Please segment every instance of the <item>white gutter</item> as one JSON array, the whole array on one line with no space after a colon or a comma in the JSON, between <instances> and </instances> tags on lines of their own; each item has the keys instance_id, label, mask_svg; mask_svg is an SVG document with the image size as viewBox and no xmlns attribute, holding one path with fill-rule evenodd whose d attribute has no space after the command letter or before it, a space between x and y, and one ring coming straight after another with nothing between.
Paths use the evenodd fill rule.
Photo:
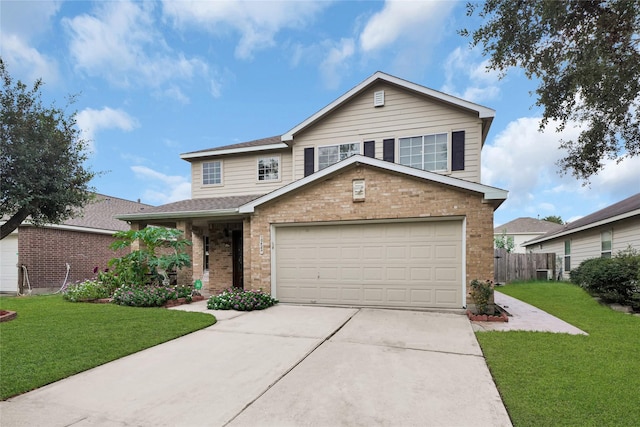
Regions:
<instances>
[{"instance_id":1,"label":"white gutter","mask_svg":"<svg viewBox=\"0 0 640 427\"><path fill-rule=\"evenodd\" d=\"M635 216L640 216L640 209L636 209L622 214L599 221L574 228L551 235L545 238L539 238L533 239L524 243L527 246L540 243L547 241L593 228L608 224L614 222L622 220Z\"/></svg>"},{"instance_id":2,"label":"white gutter","mask_svg":"<svg viewBox=\"0 0 640 427\"><path fill-rule=\"evenodd\" d=\"M238 208L232 208L230 209L211 210L203 211L193 211L167 212L156 212L145 214L127 214L119 215L114 218L125 221L136 220L170 219L192 218L196 218L216 216L223 216L236 215L240 212Z\"/></svg>"},{"instance_id":3,"label":"white gutter","mask_svg":"<svg viewBox=\"0 0 640 427\"><path fill-rule=\"evenodd\" d=\"M207 151L191 153L185 153L180 155L180 159L186 160L204 157L210 157L229 154L234 154L252 152L271 150L280 149L284 149L289 147L286 143L279 143L246 147L217 150L214 149Z\"/></svg>"}]
</instances>

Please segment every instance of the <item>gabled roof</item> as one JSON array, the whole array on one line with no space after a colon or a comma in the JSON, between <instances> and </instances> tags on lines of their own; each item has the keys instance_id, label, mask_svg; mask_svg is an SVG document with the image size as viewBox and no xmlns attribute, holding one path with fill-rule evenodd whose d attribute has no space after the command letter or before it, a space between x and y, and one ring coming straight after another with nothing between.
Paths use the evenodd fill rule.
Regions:
<instances>
[{"instance_id":1,"label":"gabled roof","mask_svg":"<svg viewBox=\"0 0 640 427\"><path fill-rule=\"evenodd\" d=\"M495 110L408 81L379 71L371 76L301 123L281 136L275 136L251 141L195 151L181 154L180 158L187 161L198 158L213 156L287 148L296 134L320 120L325 116L338 108L349 100L377 82L383 81L432 98L443 103L475 113L483 120L482 141L483 144L495 114Z\"/></svg>"},{"instance_id":2,"label":"gabled roof","mask_svg":"<svg viewBox=\"0 0 640 427\"><path fill-rule=\"evenodd\" d=\"M46 224L42 227L48 228L81 231L102 234L112 234L117 231L125 231L129 229L128 224L116 218L121 214L131 212L141 212L145 209L151 208L151 205L127 200L102 194L94 193L94 199L86 204L82 209L77 210L77 216L67 220L59 224ZM29 217L19 226L33 226ZM3 222L7 218L2 218Z\"/></svg>"},{"instance_id":3,"label":"gabled roof","mask_svg":"<svg viewBox=\"0 0 640 427\"><path fill-rule=\"evenodd\" d=\"M640 216L640 192L630 197L591 214L565 225L561 230L550 232L544 235L526 242L526 245L536 244L553 239L610 223L635 216Z\"/></svg>"},{"instance_id":4,"label":"gabled roof","mask_svg":"<svg viewBox=\"0 0 640 427\"><path fill-rule=\"evenodd\" d=\"M188 161L191 159L209 156L215 156L227 154L232 154L246 152L250 152L266 150L287 148L289 146L282 142L280 136L274 136L272 137L264 138L241 143L206 149L181 154L180 158Z\"/></svg>"},{"instance_id":5,"label":"gabled roof","mask_svg":"<svg viewBox=\"0 0 640 427\"><path fill-rule=\"evenodd\" d=\"M210 198L190 199L171 203L155 207L145 209L144 212L135 212L118 215L117 218L123 220L139 220L172 219L226 215L238 213L238 208L244 204L261 196L262 195L249 195L247 196L233 196Z\"/></svg>"},{"instance_id":6,"label":"gabled roof","mask_svg":"<svg viewBox=\"0 0 640 427\"><path fill-rule=\"evenodd\" d=\"M403 88L435 99L444 103L476 113L486 123L483 127L483 143L491 123L495 115L495 110L434 90L382 72L378 71L331 103L281 136L283 142L288 142L294 139L295 134L310 126L315 123L326 115L338 108L350 99L372 85L380 81L383 81Z\"/></svg>"},{"instance_id":7,"label":"gabled roof","mask_svg":"<svg viewBox=\"0 0 640 427\"><path fill-rule=\"evenodd\" d=\"M406 166L360 155L354 155L306 177L291 183L274 191L245 204L239 208L239 213L253 213L256 207L262 204L277 198L285 194L298 189L313 182L320 180L328 176L352 165L363 164L390 171L446 185L460 189L477 192L483 194L484 199L495 202L494 207L496 209L507 197L508 191L456 178Z\"/></svg>"},{"instance_id":8,"label":"gabled roof","mask_svg":"<svg viewBox=\"0 0 640 427\"><path fill-rule=\"evenodd\" d=\"M521 217L494 228L494 233L499 234L504 231L508 234L542 234L562 229L564 225L529 217Z\"/></svg>"}]
</instances>

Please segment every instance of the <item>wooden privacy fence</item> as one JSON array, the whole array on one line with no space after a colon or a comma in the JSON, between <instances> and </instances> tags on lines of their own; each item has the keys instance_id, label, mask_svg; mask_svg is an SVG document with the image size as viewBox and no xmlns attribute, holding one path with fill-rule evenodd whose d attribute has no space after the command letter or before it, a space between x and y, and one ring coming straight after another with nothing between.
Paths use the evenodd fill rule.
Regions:
<instances>
[{"instance_id":1,"label":"wooden privacy fence","mask_svg":"<svg viewBox=\"0 0 640 427\"><path fill-rule=\"evenodd\" d=\"M556 257L555 253L509 253L504 249L494 249L494 282L502 284L520 280L553 280L557 277L556 264Z\"/></svg>"}]
</instances>

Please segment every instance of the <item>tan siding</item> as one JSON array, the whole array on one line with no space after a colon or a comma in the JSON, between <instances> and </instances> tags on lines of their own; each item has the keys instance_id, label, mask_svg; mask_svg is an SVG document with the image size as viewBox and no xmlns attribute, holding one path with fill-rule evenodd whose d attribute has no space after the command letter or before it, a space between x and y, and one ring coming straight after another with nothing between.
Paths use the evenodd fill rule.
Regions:
<instances>
[{"instance_id":1,"label":"tan siding","mask_svg":"<svg viewBox=\"0 0 640 427\"><path fill-rule=\"evenodd\" d=\"M630 245L635 249L640 250L640 218L631 218L573 234L561 237L542 244L542 250L537 244L529 248L532 252L554 252L559 256L564 257L564 241L568 239L571 240L571 268L574 269L587 259L596 258L601 256L601 232L609 230L613 231L613 255L620 251L625 249ZM569 279L568 272L564 272L564 278Z\"/></svg>"},{"instance_id":2,"label":"tan siding","mask_svg":"<svg viewBox=\"0 0 640 427\"><path fill-rule=\"evenodd\" d=\"M465 130L465 170L453 172L451 176L480 183L481 120L475 115L409 92L387 83L381 83L368 89L308 129L295 136L294 155L294 171L296 180L303 177L304 148L309 147L351 142L376 141L376 158L382 159L382 139L422 135L443 132L449 133L449 145L452 131ZM373 108L373 93L379 90L385 90L385 107ZM317 149L315 165L317 169Z\"/></svg>"},{"instance_id":3,"label":"tan siding","mask_svg":"<svg viewBox=\"0 0 640 427\"><path fill-rule=\"evenodd\" d=\"M290 152L280 151L276 153L271 152L255 153L232 156L225 156L211 160L192 162L192 198L202 198L238 195L253 195L266 194L291 182L292 178L292 157ZM257 158L271 156L276 154L280 156L280 169L281 181L258 182L257 177ZM202 163L215 160L222 160L222 185L202 186Z\"/></svg>"},{"instance_id":4,"label":"tan siding","mask_svg":"<svg viewBox=\"0 0 640 427\"><path fill-rule=\"evenodd\" d=\"M614 225L613 230L613 254L626 249L630 246L640 252L640 218L631 218Z\"/></svg>"}]
</instances>

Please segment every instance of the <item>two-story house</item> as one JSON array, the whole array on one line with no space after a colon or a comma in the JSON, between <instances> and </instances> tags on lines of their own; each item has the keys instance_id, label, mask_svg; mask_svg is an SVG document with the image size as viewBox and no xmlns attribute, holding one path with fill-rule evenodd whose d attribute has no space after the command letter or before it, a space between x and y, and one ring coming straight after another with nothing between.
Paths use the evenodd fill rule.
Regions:
<instances>
[{"instance_id":1,"label":"two-story house","mask_svg":"<svg viewBox=\"0 0 640 427\"><path fill-rule=\"evenodd\" d=\"M191 163L193 198L118 217L131 223L132 228L157 225L181 228L192 241L193 269L181 271L179 278L184 284L201 279L208 294L233 286L265 290L283 302L379 306L461 308L467 305L468 283L475 278L483 280L493 278L493 211L507 198L507 191L481 184L481 151L494 116L494 110L383 73L377 72L330 104L280 136L182 154L181 158Z\"/></svg>"}]
</instances>

